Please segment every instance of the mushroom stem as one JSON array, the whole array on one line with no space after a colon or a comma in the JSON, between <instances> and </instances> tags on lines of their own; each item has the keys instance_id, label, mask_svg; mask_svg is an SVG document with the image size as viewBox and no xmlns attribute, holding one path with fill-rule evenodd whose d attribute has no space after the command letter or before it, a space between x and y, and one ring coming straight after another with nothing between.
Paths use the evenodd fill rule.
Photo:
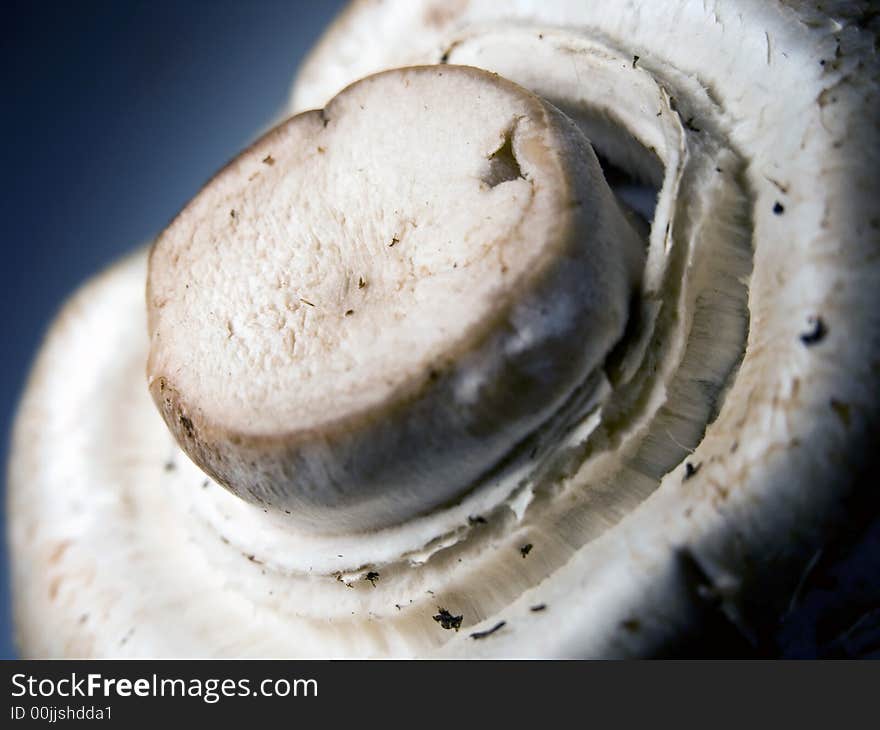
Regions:
<instances>
[{"instance_id":1,"label":"mushroom stem","mask_svg":"<svg viewBox=\"0 0 880 730\"><path fill-rule=\"evenodd\" d=\"M319 532L366 531L397 524L461 497L512 456L571 401L600 381L607 357L624 332L643 263L645 246L608 188L590 144L576 124L540 98L495 75L469 67L437 66L388 71L353 84L321 110L298 115L267 135L211 181L158 239L151 254L148 293L151 346L148 378L155 403L183 449L213 478L244 499L288 515L292 524Z\"/></svg>"}]
</instances>

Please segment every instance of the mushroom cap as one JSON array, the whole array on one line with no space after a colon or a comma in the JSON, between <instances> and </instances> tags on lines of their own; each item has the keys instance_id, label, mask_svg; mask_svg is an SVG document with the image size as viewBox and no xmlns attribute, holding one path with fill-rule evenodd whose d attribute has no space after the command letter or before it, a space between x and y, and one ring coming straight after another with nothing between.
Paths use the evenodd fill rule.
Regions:
<instances>
[{"instance_id":1,"label":"mushroom cap","mask_svg":"<svg viewBox=\"0 0 880 730\"><path fill-rule=\"evenodd\" d=\"M880 243L875 205L878 183L877 26L864 3L823 3L824 11L787 2L645 3L638 14L618 3L519 2L506 5L472 0L457 14L438 3L355 3L306 64L294 106L318 107L349 82L389 66L446 60L494 69L576 116L604 154L662 184L642 286L656 296L659 339L634 333L611 385L645 382L635 418L614 421L612 407L584 415L575 434L551 440L579 444L563 471L533 472L502 500L483 500L481 489L433 515L366 534L307 535L219 488L182 455L143 388L143 369L149 347L143 301L144 251L95 280L72 299L49 333L28 384L15 425L9 484L15 610L20 644L25 655L232 656L635 656L676 647L716 619L753 644L798 598L819 550L850 524L874 483L864 477L876 463L880 366ZM433 620L440 607L463 619L457 631ZM663 276L668 254L680 258L675 277ZM506 625L486 638L471 638L501 621ZM622 143L614 129L622 127L636 144ZM656 368L640 382L643 361Z\"/></svg>"},{"instance_id":2,"label":"mushroom cap","mask_svg":"<svg viewBox=\"0 0 880 730\"><path fill-rule=\"evenodd\" d=\"M295 116L261 139L215 177L158 238L151 254L147 296L151 343L148 374L154 400L183 448L206 472L240 496L288 515L301 528L338 532L383 527L430 510L466 492L586 384L623 333L644 247L609 191L588 141L575 124L536 96L495 75L468 67L434 66L391 71L354 83L319 110Z\"/></svg>"}]
</instances>

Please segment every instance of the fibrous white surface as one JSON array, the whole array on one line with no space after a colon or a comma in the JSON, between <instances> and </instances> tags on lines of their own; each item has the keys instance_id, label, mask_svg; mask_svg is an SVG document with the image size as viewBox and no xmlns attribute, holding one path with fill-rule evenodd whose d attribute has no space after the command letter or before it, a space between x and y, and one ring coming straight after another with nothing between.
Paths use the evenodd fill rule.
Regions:
<instances>
[{"instance_id":1,"label":"fibrous white surface","mask_svg":"<svg viewBox=\"0 0 880 730\"><path fill-rule=\"evenodd\" d=\"M397 524L462 495L586 386L622 335L641 270L644 246L607 187L591 147L577 126L539 98L494 75L469 67L435 66L387 72L354 84L319 111L297 116L266 136L220 173L160 236L151 254L148 288L151 352L148 367L151 391L170 428L196 463L238 495L288 515L301 528L335 533Z\"/></svg>"},{"instance_id":2,"label":"fibrous white surface","mask_svg":"<svg viewBox=\"0 0 880 730\"><path fill-rule=\"evenodd\" d=\"M638 3L524 2L411 3L402 1L354 4L315 51L301 74L291 110L319 108L344 87L366 75L397 66L441 62L483 67L530 89L577 121L605 160L660 189L637 301L622 342L604 366L596 403L586 399L536 432L534 446L458 501L403 523L364 533L311 534L222 490L182 455L153 409L141 379L149 345L143 308L144 255L124 263L80 292L55 324L37 364L17 420L10 482L16 611L22 647L31 655L552 656L629 656L655 653L699 629L707 614L721 615L746 642L758 643L793 599L817 549L851 517L877 440L880 366L880 238L877 214L878 126L877 28L866 3L709 2ZM443 628L441 608L461 620L459 630ZM483 639L470 636L503 620L506 625Z\"/></svg>"}]
</instances>

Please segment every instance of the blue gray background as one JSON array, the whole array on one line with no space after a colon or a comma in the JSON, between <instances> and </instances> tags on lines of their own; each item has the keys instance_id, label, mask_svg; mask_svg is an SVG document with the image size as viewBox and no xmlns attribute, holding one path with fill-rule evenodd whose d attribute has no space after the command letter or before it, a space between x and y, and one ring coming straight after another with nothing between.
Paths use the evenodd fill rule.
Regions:
<instances>
[{"instance_id":1,"label":"blue gray background","mask_svg":"<svg viewBox=\"0 0 880 730\"><path fill-rule=\"evenodd\" d=\"M281 109L298 63L344 3L340 0L303 2L292 0L141 0L46 2L3 2L0 100L3 150L2 243L0 302L3 353L0 404L3 431L2 464L6 465L11 422L24 380L45 328L65 298L86 278L158 232L214 172L248 142ZM5 540L0 598L0 657L14 656ZM5 499L0 516L5 521Z\"/></svg>"}]
</instances>

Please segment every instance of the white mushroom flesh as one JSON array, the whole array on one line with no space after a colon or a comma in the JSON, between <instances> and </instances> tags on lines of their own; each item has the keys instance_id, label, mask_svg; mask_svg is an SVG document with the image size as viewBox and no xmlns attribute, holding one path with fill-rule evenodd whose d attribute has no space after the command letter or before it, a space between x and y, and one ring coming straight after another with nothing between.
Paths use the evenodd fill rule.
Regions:
<instances>
[{"instance_id":1,"label":"white mushroom flesh","mask_svg":"<svg viewBox=\"0 0 880 730\"><path fill-rule=\"evenodd\" d=\"M395 525L461 496L518 450L535 448L528 438L574 400L591 402L607 355L622 336L641 271L644 245L607 188L590 144L573 122L529 92L484 71L456 66L435 66L388 72L354 84L319 111L299 115L275 130L226 167L162 234L151 254L148 287L151 351L148 370L153 397L179 442L202 468L241 497L285 513L301 529L341 533Z\"/></svg>"},{"instance_id":2,"label":"white mushroom flesh","mask_svg":"<svg viewBox=\"0 0 880 730\"><path fill-rule=\"evenodd\" d=\"M379 501L359 512L344 488L339 530L328 529L330 504L297 502L310 517L298 525L285 511L298 490L260 493L267 507L240 500L187 460L160 419L142 382L150 345L143 302L146 261L142 252L81 290L54 324L35 368L16 423L9 478L18 640L28 655L375 656L631 656L655 652L698 627L706 595L747 641L781 613L827 534L845 519L880 430L876 395L880 387L880 263L877 24L865 3L716 2L588 3L553 0L443 3L398 1L354 3L307 61L296 87L290 112L323 107L348 84L389 68L442 62L484 68L528 89L545 102L518 91L472 126L466 110L439 110L448 122L431 128L455 139L441 164L462 187L461 201L491 197L508 216L523 209L504 195L531 187L529 180L487 183L485 158L500 147L512 109L523 103L530 130L559 148L580 144L550 103L575 122L605 160L659 190L644 262L636 262L638 299L619 344L616 319L602 339L583 332L584 366L554 393L567 404L553 417L522 425L531 442L481 481L464 474L436 485L445 502L433 501L431 481L415 479L411 502ZM284 189L289 154L318 155L319 117L313 112L273 133L238 161L255 197L229 189L240 211L212 191L205 232L255 226L256 208ZM283 342L266 300L249 323L235 320L263 264L229 253L234 266L250 267L232 311L213 321L214 292L200 292L185 316L201 318L199 331L173 328L173 358L216 336L208 355L233 347L236 335L255 343ZM315 404L289 399L292 382L271 381L286 398L251 409L235 400L255 385L224 393L219 361L181 387L200 409L219 409L222 440L238 429L275 430L299 402L309 424L322 416ZM357 207L368 270L367 291L398 264L407 235L386 194L393 182L377 175L382 195ZM316 273L298 271L293 291L316 306L294 307L299 317L327 317L305 289L312 281L333 305L333 345L346 342L347 289L336 273L347 259L333 251L303 259ZM410 336L393 386L372 393L384 402L450 342L405 325L386 332L369 321L376 338ZM520 168L550 187L547 206L523 215L538 227L573 182L569 156L557 166L540 163L513 146ZM499 269L485 266L467 301L481 311L441 318L459 336L496 309L489 293L508 290ZM386 152L372 160L339 139L324 154L352 149L352 168L408 159L371 123L362 133ZM371 404L358 394L323 406L346 413ZM457 250L444 247L425 267L435 274ZM501 438L485 461L494 465L517 439ZM334 187L343 197L373 194L344 180ZM462 620L457 631L434 619L441 608ZM278 234L252 227L253 251ZM426 88L428 103L446 108L454 102ZM212 469L233 490L247 479ZM295 135L309 142L303 150L276 144ZM393 311L394 301L385 295L371 317ZM575 381L587 382L589 397L570 398ZM444 207L444 226L470 206ZM380 338L360 343L381 361ZM533 279L537 287L555 276L552 264ZM268 259L269 285L284 267ZM504 626L483 639L471 635L502 622ZM467 139L478 153L466 156L457 141ZM321 171L314 180L324 191L331 179ZM204 285L216 274L193 267ZM322 233L309 244L336 245ZM391 494L411 494L404 479ZM536 237L552 249L562 238ZM409 271L397 280L422 285ZM332 206L323 194L308 202Z\"/></svg>"}]
</instances>

